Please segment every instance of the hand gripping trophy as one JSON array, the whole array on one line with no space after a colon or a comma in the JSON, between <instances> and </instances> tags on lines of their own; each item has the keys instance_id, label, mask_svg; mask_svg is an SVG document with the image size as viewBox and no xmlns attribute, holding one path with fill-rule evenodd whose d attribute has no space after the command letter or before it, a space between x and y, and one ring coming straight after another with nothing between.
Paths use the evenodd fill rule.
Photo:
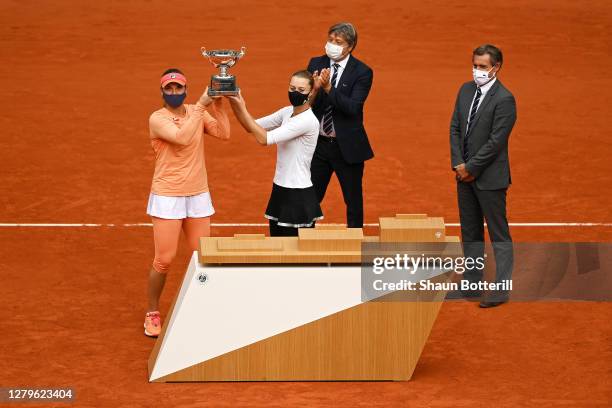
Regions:
<instances>
[{"instance_id":1,"label":"hand gripping trophy","mask_svg":"<svg viewBox=\"0 0 612 408\"><path fill-rule=\"evenodd\" d=\"M238 60L244 56L247 48L243 46L239 51L223 49L221 50L211 50L207 51L204 46L201 49L202 55L208 58L212 65L220 69L220 74L211 76L211 82L209 88L208 95L212 96L233 95L238 95L239 89L236 85L236 77L228 74L228 69L236 64Z\"/></svg>"}]
</instances>

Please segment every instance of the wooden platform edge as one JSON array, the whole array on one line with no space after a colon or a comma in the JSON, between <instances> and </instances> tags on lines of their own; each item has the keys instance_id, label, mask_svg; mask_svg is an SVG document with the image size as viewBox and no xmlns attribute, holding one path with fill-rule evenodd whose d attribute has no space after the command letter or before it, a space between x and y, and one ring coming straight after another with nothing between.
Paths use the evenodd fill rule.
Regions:
<instances>
[{"instance_id":1,"label":"wooden platform edge","mask_svg":"<svg viewBox=\"0 0 612 408\"><path fill-rule=\"evenodd\" d=\"M260 381L405 381L410 380L418 362L443 303L447 291L436 291L435 300L421 301L372 301L363 303L273 336L264 339L159 378L152 382ZM308 366L309 361L317 361L321 364L323 354L332 359L334 346L329 340L349 342L357 340L357 348L363 346L359 341L367 342L373 325L395 324L394 329L399 330L403 328L405 336L399 336L396 331L390 337L380 336L378 341L372 340L377 349L364 347L363 353L371 352L378 358L386 353L388 360L392 360L391 364L377 373L372 371L370 360L356 368L345 361L338 362L336 366L344 369L322 368L318 366ZM298 354L306 357L301 363L307 365L302 371L283 366L289 364L290 357L295 357L292 353L300 345L313 350L303 350ZM383 340L388 338L406 342L403 349L398 349L402 344L395 344L395 349ZM355 333L355 330L346 330L346 325L355 323L362 338L344 333ZM436 280L449 280L451 274L439 275ZM405 360L405 365L393 366L398 360ZM395 319L388 319L390 308L395 315ZM414 325L421 325L420 330L415 330Z\"/></svg>"}]
</instances>

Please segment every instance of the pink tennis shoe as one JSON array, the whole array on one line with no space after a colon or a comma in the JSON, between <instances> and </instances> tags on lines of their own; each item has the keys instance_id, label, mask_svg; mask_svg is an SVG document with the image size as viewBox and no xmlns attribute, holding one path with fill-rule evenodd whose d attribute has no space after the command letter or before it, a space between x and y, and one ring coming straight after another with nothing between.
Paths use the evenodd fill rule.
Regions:
<instances>
[{"instance_id":1,"label":"pink tennis shoe","mask_svg":"<svg viewBox=\"0 0 612 408\"><path fill-rule=\"evenodd\" d=\"M144 328L144 335L151 337L158 337L161 331L161 319L160 314L157 310L152 312L147 312L145 317Z\"/></svg>"}]
</instances>

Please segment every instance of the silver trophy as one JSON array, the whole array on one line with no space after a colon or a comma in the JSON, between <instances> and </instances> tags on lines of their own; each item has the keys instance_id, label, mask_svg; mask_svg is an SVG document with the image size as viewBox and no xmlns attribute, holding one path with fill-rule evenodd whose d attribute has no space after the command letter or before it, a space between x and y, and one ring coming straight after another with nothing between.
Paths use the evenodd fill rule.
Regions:
<instances>
[{"instance_id":1,"label":"silver trophy","mask_svg":"<svg viewBox=\"0 0 612 408\"><path fill-rule=\"evenodd\" d=\"M211 76L211 81L208 92L208 95L212 96L231 95L238 95L239 89L236 85L236 77L228 74L228 69L236 64L237 61L245 55L246 47L242 46L240 51L230 50L211 50L207 51L204 46L201 49L202 55L208 58L212 65L220 69L220 74Z\"/></svg>"}]
</instances>

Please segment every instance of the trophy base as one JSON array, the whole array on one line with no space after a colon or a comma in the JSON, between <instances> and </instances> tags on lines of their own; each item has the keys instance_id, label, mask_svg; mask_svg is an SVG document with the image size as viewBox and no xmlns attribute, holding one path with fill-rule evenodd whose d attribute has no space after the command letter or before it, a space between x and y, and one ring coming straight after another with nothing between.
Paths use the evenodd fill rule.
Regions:
<instances>
[{"instance_id":1,"label":"trophy base","mask_svg":"<svg viewBox=\"0 0 612 408\"><path fill-rule=\"evenodd\" d=\"M235 96L239 94L239 92L240 88L236 88L233 90L222 90L216 91L218 90L213 90L209 88L208 95L211 96Z\"/></svg>"},{"instance_id":2,"label":"trophy base","mask_svg":"<svg viewBox=\"0 0 612 408\"><path fill-rule=\"evenodd\" d=\"M208 92L208 96L219 96L238 95L239 89L236 85L235 77L233 76L222 77L216 76L212 76L211 81Z\"/></svg>"}]
</instances>

